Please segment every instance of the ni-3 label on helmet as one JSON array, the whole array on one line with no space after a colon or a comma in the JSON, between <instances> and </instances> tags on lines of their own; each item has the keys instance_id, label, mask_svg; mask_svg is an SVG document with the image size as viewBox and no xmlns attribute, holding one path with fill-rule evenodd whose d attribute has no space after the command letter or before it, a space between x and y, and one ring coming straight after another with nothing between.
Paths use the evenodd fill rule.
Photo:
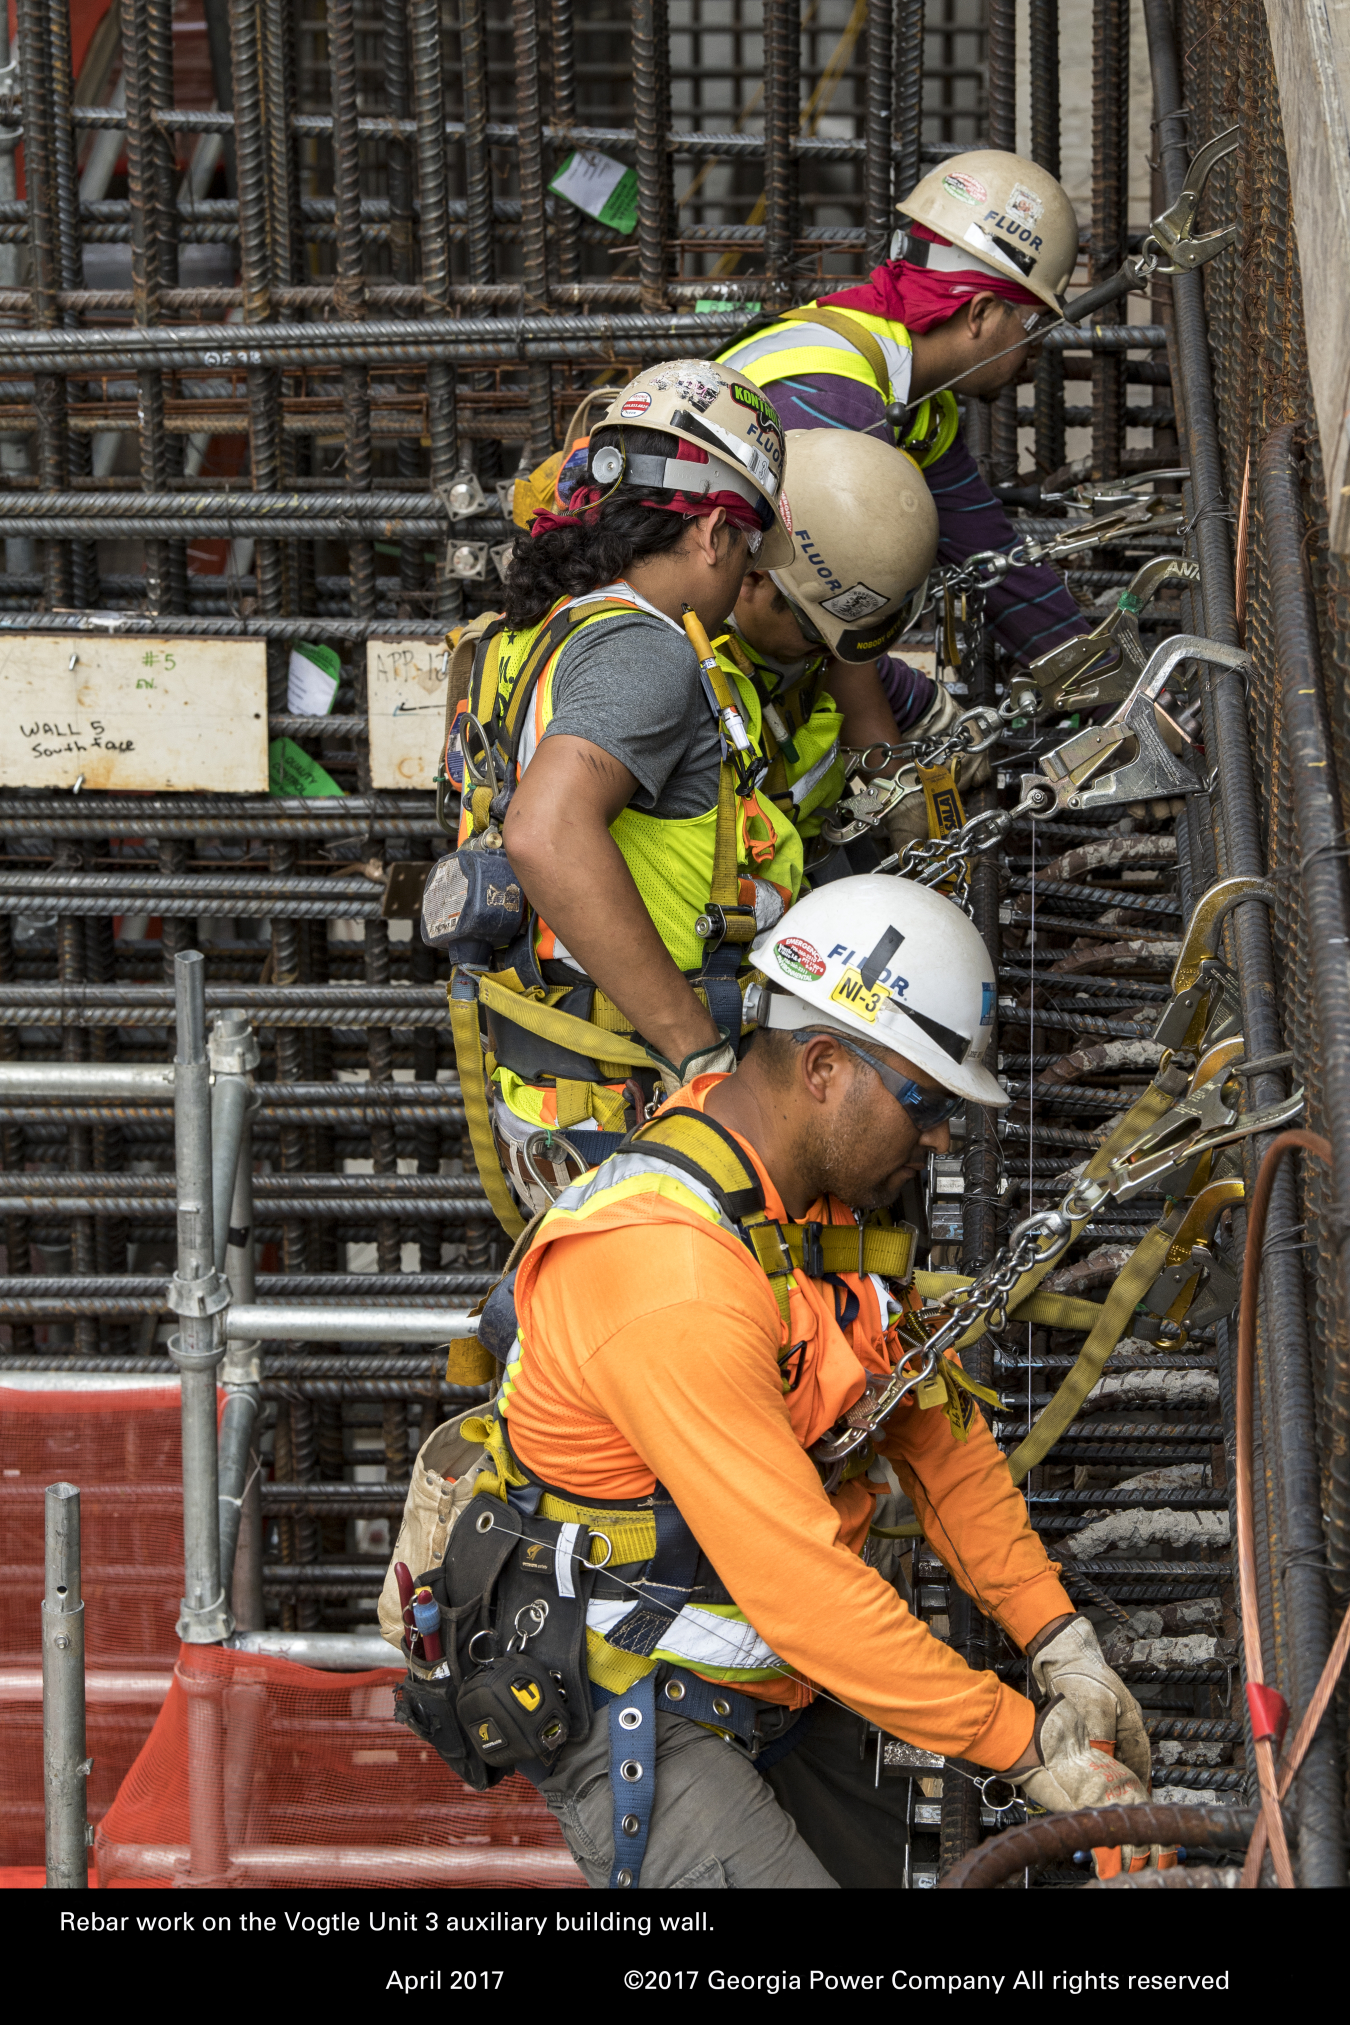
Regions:
<instances>
[{"instance_id":1,"label":"ni-3 label on helmet","mask_svg":"<svg viewBox=\"0 0 1350 2025\"><path fill-rule=\"evenodd\" d=\"M789 976L806 980L817 980L825 974L826 964L812 944L800 938L786 938L774 944L774 954L779 967Z\"/></svg>"},{"instance_id":2,"label":"ni-3 label on helmet","mask_svg":"<svg viewBox=\"0 0 1350 2025\"><path fill-rule=\"evenodd\" d=\"M850 966L844 972L830 994L831 1002L839 1003L870 1024L874 1024L879 1010L891 997L890 989L879 982L870 987L864 983L860 970Z\"/></svg>"},{"instance_id":3,"label":"ni-3 label on helmet","mask_svg":"<svg viewBox=\"0 0 1350 2025\"><path fill-rule=\"evenodd\" d=\"M960 201L973 205L988 202L988 190L976 177L960 172L954 172L943 176L942 185L945 192Z\"/></svg>"}]
</instances>

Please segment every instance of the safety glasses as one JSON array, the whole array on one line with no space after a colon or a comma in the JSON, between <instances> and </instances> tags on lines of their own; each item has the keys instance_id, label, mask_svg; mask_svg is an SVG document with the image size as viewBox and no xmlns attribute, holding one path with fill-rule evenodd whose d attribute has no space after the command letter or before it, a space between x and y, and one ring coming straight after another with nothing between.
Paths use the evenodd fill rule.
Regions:
<instances>
[{"instance_id":1,"label":"safety glasses","mask_svg":"<svg viewBox=\"0 0 1350 2025\"><path fill-rule=\"evenodd\" d=\"M888 1091L920 1132L928 1131L950 1119L964 1100L946 1091L924 1089L911 1079L901 1075L850 1039L835 1031L834 1036L845 1048L868 1064Z\"/></svg>"},{"instance_id":2,"label":"safety glasses","mask_svg":"<svg viewBox=\"0 0 1350 2025\"><path fill-rule=\"evenodd\" d=\"M774 585L788 606L805 640L812 646L819 648L828 648L828 643L801 606L785 591L776 573L771 573Z\"/></svg>"}]
</instances>

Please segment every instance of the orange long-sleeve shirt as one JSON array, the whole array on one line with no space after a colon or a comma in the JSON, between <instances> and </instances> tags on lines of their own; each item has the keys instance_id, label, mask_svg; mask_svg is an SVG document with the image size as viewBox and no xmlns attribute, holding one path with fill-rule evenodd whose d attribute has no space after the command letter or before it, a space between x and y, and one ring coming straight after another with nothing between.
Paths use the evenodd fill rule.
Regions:
<instances>
[{"instance_id":1,"label":"orange long-sleeve shirt","mask_svg":"<svg viewBox=\"0 0 1350 2025\"><path fill-rule=\"evenodd\" d=\"M862 1392L866 1373L891 1366L877 1294L869 1279L844 1276L859 1298L859 1315L846 1331L836 1323L833 1288L800 1277L792 1298L791 1343L804 1342L798 1382L785 1398L780 1381L781 1322L766 1276L736 1238L677 1202L654 1193L630 1196L578 1233L559 1235L524 1261L515 1287L524 1351L510 1401L511 1442L528 1469L582 1501L641 1498L663 1483L739 1608L787 1665L889 1732L928 1749L1004 1769L1024 1751L1034 1725L1031 1703L988 1671L976 1673L913 1616L891 1586L859 1559L878 1487L858 1478L828 1498L805 1449ZM965 1443L956 1442L944 1413L904 1404L892 1417L882 1446L954 1578L1022 1644L1071 1604L1030 1525L1026 1507L986 1426L977 1416ZM738 1139L760 1172L769 1216L786 1217L781 1202L749 1143ZM831 1200L811 1212L823 1222L852 1222L844 1206ZM787 1682L761 1692L776 1700L799 1700L800 1686ZM696 1106L717 1079L706 1077L685 1094Z\"/></svg>"}]
</instances>

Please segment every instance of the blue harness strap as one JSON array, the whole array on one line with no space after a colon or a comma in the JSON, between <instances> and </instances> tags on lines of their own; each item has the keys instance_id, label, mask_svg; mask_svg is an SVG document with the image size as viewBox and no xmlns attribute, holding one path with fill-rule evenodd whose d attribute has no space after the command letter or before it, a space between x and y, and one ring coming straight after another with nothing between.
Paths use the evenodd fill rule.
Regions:
<instances>
[{"instance_id":1,"label":"blue harness strap","mask_svg":"<svg viewBox=\"0 0 1350 2025\"><path fill-rule=\"evenodd\" d=\"M613 1801L614 1856L608 1888L637 1888L647 1847L656 1794L655 1675L649 1672L608 1705L609 1772Z\"/></svg>"}]
</instances>

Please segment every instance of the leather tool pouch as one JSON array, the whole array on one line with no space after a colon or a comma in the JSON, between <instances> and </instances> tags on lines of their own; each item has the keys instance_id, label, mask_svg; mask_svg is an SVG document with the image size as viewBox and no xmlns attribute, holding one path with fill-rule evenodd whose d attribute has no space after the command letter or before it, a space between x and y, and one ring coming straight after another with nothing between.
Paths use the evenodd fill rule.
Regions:
<instances>
[{"instance_id":1,"label":"leather tool pouch","mask_svg":"<svg viewBox=\"0 0 1350 2025\"><path fill-rule=\"evenodd\" d=\"M421 1576L440 1606L444 1665L432 1679L405 1681L397 1695L396 1717L432 1745L454 1772L475 1790L484 1790L524 1761L547 1765L566 1741L589 1734L592 1711L585 1642L586 1603L597 1573L584 1559L590 1536L582 1529L524 1513L485 1492L474 1497L451 1534L442 1568Z\"/></svg>"}]
</instances>

